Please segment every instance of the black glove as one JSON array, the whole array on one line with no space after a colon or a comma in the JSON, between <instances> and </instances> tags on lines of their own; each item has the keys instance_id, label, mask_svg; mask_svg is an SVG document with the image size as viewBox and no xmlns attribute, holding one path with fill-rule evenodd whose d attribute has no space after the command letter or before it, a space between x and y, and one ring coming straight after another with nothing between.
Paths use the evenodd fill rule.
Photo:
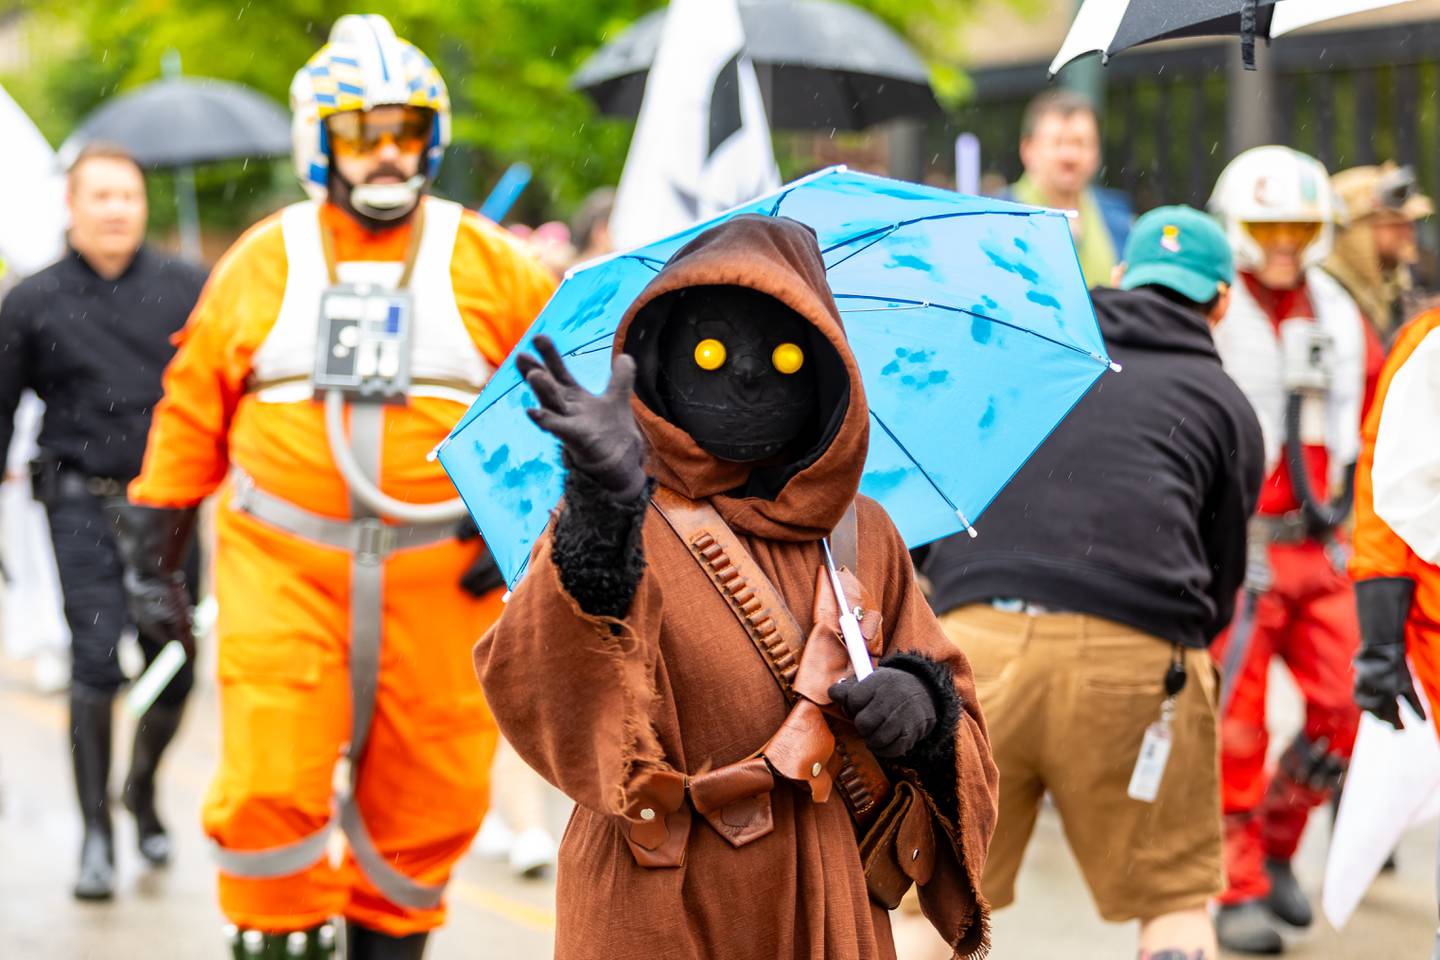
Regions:
<instances>
[{"instance_id":1,"label":"black glove","mask_svg":"<svg viewBox=\"0 0 1440 960\"><path fill-rule=\"evenodd\" d=\"M186 588L183 563L190 548L197 508L151 508L126 503L116 507L117 540L124 568L123 580L130 615L139 630L164 642L179 641L193 658L194 646L191 618L191 599Z\"/></svg>"},{"instance_id":2,"label":"black glove","mask_svg":"<svg viewBox=\"0 0 1440 960\"><path fill-rule=\"evenodd\" d=\"M478 598L504 585L505 581L488 548L482 543L475 559L459 580L459 585L470 595ZM479 531L472 517L467 514L457 526L455 536L460 543L467 543L479 539Z\"/></svg>"},{"instance_id":3,"label":"black glove","mask_svg":"<svg viewBox=\"0 0 1440 960\"><path fill-rule=\"evenodd\" d=\"M627 501L639 498L646 488L645 442L630 407L635 375L635 362L624 354L614 359L609 387L600 395L591 394L574 380L549 338L537 335L533 343L544 363L525 352L517 356L517 366L541 404L526 411L536 425L560 439L568 466L588 476L618 500Z\"/></svg>"},{"instance_id":4,"label":"black glove","mask_svg":"<svg viewBox=\"0 0 1440 960\"><path fill-rule=\"evenodd\" d=\"M850 716L858 731L876 755L889 758L905 756L930 734L937 722L937 711L934 696L924 682L906 670L881 666L858 684L852 679L833 684L828 695Z\"/></svg>"},{"instance_id":5,"label":"black glove","mask_svg":"<svg viewBox=\"0 0 1440 960\"><path fill-rule=\"evenodd\" d=\"M1355 585L1362 644L1355 661L1356 678L1353 698L1359 707L1398 729L1404 729L1399 712L1399 700L1404 699L1422 719L1426 714L1417 695L1406 659L1405 628L1415 587L1413 579L1402 577L1379 577L1357 581Z\"/></svg>"}]
</instances>

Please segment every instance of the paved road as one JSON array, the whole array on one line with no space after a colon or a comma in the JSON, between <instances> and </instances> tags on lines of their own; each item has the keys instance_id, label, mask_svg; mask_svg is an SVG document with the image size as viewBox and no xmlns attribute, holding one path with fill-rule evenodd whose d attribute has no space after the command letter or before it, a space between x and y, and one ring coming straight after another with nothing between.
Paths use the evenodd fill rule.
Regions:
<instances>
[{"instance_id":1,"label":"paved road","mask_svg":"<svg viewBox=\"0 0 1440 960\"><path fill-rule=\"evenodd\" d=\"M163 808L177 833L179 855L170 870L155 873L140 869L129 818L119 817L120 894L111 905L81 905L68 894L79 831L74 815L63 699L30 693L22 666L0 658L0 957L4 960L151 960L156 957L204 960L223 957L211 874L198 831L198 809L214 753L214 700L202 689L165 770ZM994 935L996 960L1063 957L1067 960L1097 960L1133 956L1133 930L1098 922L1052 816L1043 816L1022 875L1017 905L997 916ZM554 920L551 884L517 882L498 866L467 856L451 889L451 923L435 937L431 960L548 957ZM1400 851L1400 873L1381 879L1346 932L1317 931L1292 951L1295 957L1332 960L1427 957L1433 933L1433 835L1427 830L1408 835ZM1303 877L1317 888L1324 854L1323 829L1311 831L1302 853ZM116 780L125 760L130 725L123 719L117 739ZM558 830L566 813L558 795L550 810Z\"/></svg>"}]
</instances>

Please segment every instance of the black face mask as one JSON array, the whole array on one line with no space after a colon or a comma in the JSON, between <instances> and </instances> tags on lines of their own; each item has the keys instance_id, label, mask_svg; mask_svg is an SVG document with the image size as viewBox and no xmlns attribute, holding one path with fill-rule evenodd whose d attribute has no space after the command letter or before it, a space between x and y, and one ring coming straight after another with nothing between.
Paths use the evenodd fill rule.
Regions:
<instances>
[{"instance_id":1,"label":"black face mask","mask_svg":"<svg viewBox=\"0 0 1440 960\"><path fill-rule=\"evenodd\" d=\"M681 294L660 334L658 392L672 423L688 433L702 449L722 459L739 462L763 461L797 448L797 441L812 442L817 418L816 358L810 356L811 328L796 312L769 296L745 287L723 286L690 289Z\"/></svg>"}]
</instances>

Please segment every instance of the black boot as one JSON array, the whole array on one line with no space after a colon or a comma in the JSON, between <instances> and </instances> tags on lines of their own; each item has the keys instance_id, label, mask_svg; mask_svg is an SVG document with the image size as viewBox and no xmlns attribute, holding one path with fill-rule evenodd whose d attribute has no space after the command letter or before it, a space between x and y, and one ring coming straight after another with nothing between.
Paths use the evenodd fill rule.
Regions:
<instances>
[{"instance_id":1,"label":"black boot","mask_svg":"<svg viewBox=\"0 0 1440 960\"><path fill-rule=\"evenodd\" d=\"M143 715L137 725L130 767L122 792L124 806L136 817L139 850L143 857L154 866L165 866L171 857L171 842L163 824L158 817L155 805L155 778L162 754L175 735L183 712L183 705L171 706L155 704Z\"/></svg>"},{"instance_id":2,"label":"black boot","mask_svg":"<svg viewBox=\"0 0 1440 960\"><path fill-rule=\"evenodd\" d=\"M73 891L76 898L83 900L108 900L113 896L114 880L113 838L109 806L108 783L111 753L112 719L112 695L91 689L79 684L72 684L70 700L70 718L73 763L78 797L84 825L79 874Z\"/></svg>"},{"instance_id":3,"label":"black boot","mask_svg":"<svg viewBox=\"0 0 1440 960\"><path fill-rule=\"evenodd\" d=\"M257 930L241 930L233 926L226 928L232 960L333 960L337 956L335 927L330 923L325 923L309 929L286 932L264 932Z\"/></svg>"},{"instance_id":4,"label":"black boot","mask_svg":"<svg viewBox=\"0 0 1440 960\"><path fill-rule=\"evenodd\" d=\"M402 937L393 937L370 929L347 920L346 929L346 960L420 960L424 954L428 933L417 933Z\"/></svg>"},{"instance_id":5,"label":"black boot","mask_svg":"<svg viewBox=\"0 0 1440 960\"><path fill-rule=\"evenodd\" d=\"M1272 919L1263 901L1257 899L1233 905L1221 905L1216 918L1216 932L1219 945L1225 950L1237 953L1257 955L1278 955L1284 952L1284 943L1279 932L1274 928Z\"/></svg>"},{"instance_id":6,"label":"black boot","mask_svg":"<svg viewBox=\"0 0 1440 960\"><path fill-rule=\"evenodd\" d=\"M1301 888L1288 860L1266 859L1266 871L1269 877L1271 889L1267 899L1267 904L1272 913L1279 919L1293 927L1306 928L1313 923L1313 912L1307 896Z\"/></svg>"}]
</instances>

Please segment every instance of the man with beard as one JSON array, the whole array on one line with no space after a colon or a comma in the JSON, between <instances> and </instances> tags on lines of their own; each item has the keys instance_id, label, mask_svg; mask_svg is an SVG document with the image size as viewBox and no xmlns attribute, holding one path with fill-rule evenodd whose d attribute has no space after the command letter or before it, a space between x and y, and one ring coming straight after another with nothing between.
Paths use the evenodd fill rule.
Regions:
<instances>
[{"instance_id":1,"label":"man with beard","mask_svg":"<svg viewBox=\"0 0 1440 960\"><path fill-rule=\"evenodd\" d=\"M175 551L201 500L220 489L215 569L222 756L204 807L204 827L217 848L221 908L233 926L234 956L331 957L337 939L329 918L345 916L350 960L416 960L444 914L442 888L485 813L496 728L469 670L468 648L499 613L502 581L472 528L456 538L461 513L440 466L426 460L541 308L554 282L498 229L454 204L426 196L449 138L449 105L443 82L428 59L377 16L345 16L292 84L297 172L315 199L289 207L249 231L223 259L189 323L167 376L142 474L130 488L140 572L132 593L144 616L177 629L185 617L174 592ZM349 849L338 869L327 856L327 841L338 824ZM342 747L347 761L332 817L332 783Z\"/></svg>"},{"instance_id":2,"label":"man with beard","mask_svg":"<svg viewBox=\"0 0 1440 960\"><path fill-rule=\"evenodd\" d=\"M919 591L904 544L883 510L857 493L869 433L866 401L812 231L795 221L743 215L703 233L678 252L628 309L616 335L610 387L597 397L577 385L547 338L535 338L541 360L522 354L519 367L540 401L533 421L560 439L567 468L564 501L500 620L475 648L476 669L503 732L524 758L578 803L559 856L556 957L895 958L887 913L913 883L934 927L960 957L984 953L989 911L978 888L995 813L996 775L965 655L947 642ZM839 635L841 609L855 620L879 666L857 682ZM843 607L828 580L830 555L846 587Z\"/></svg>"},{"instance_id":3,"label":"man with beard","mask_svg":"<svg viewBox=\"0 0 1440 960\"><path fill-rule=\"evenodd\" d=\"M1324 269L1345 287L1381 341L1388 346L1406 320L1406 302L1413 288L1411 270L1419 256L1416 237L1416 223L1434 213L1432 200L1419 191L1414 169L1389 162L1378 166L1360 166L1341 171L1331 179L1340 207L1334 250L1324 263Z\"/></svg>"}]
</instances>

